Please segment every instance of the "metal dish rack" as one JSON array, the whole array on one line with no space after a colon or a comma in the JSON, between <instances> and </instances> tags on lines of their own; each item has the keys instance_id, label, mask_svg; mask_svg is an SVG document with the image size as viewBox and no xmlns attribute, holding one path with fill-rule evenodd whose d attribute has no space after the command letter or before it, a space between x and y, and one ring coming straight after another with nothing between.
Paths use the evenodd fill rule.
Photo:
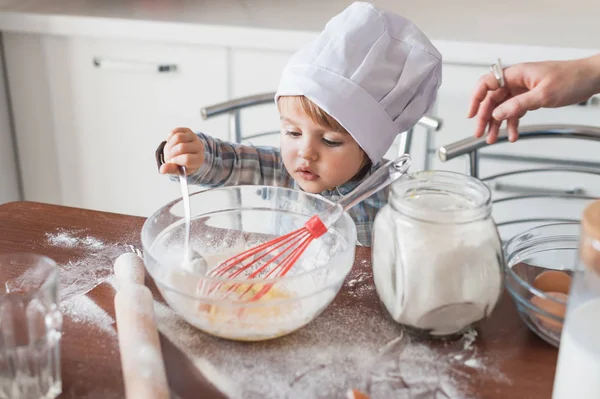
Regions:
<instances>
[{"instance_id":1,"label":"metal dish rack","mask_svg":"<svg viewBox=\"0 0 600 399\"><path fill-rule=\"evenodd\" d=\"M591 175L597 177L600 189L600 167L577 166L568 162L561 162L563 166L553 166L546 168L539 168L521 169L492 175L485 177L480 177L480 150L489 145L485 142L485 138L473 138L468 138L440 147L437 152L440 160L445 162L464 155L468 155L468 173L472 176L480 179L488 184L492 190L503 191L520 191L515 195L510 195L499 198L493 198L492 213L499 207L506 207L515 209L527 202L531 204L539 204L543 202L560 204L560 207L555 209L569 208L568 212L561 214L555 212L551 215L540 213L526 217L517 217L498 220L494 217L503 241L530 228L545 224L563 222L579 222L581 213L587 203L598 198L594 195L590 195L585 188L567 189L537 189L532 186L526 186L512 187L499 181L499 179L514 176L522 176L546 173L564 172L570 176L579 175ZM519 141L543 138L563 138L578 139L588 141L600 141L600 127L577 125L531 125L519 128L520 136ZM495 145L508 142L507 130L503 129L500 133Z\"/></svg>"}]
</instances>

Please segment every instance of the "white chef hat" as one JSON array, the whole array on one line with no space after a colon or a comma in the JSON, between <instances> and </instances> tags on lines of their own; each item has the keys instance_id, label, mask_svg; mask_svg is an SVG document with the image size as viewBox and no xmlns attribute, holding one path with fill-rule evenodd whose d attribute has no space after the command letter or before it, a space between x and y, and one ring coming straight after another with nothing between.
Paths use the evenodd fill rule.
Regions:
<instances>
[{"instance_id":1,"label":"white chef hat","mask_svg":"<svg viewBox=\"0 0 600 399\"><path fill-rule=\"evenodd\" d=\"M389 149L397 135L412 128L433 106L441 80L442 56L424 34L410 21L396 14L379 9L368 3L355 2L327 23L323 32L315 39L292 56L283 70L275 101L281 96L305 96L338 121L353 137L374 163L378 162Z\"/></svg>"}]
</instances>

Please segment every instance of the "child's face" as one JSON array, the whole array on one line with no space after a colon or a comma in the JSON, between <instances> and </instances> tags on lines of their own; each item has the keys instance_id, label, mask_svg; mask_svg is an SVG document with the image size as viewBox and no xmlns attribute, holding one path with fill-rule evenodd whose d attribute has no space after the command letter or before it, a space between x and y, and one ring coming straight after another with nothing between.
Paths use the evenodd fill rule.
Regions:
<instances>
[{"instance_id":1,"label":"child's face","mask_svg":"<svg viewBox=\"0 0 600 399\"><path fill-rule=\"evenodd\" d=\"M357 174L366 161L366 155L354 139L347 133L327 131L307 116L298 102L287 101L280 103L279 109L281 121L281 151L284 164L288 172L305 192L318 193L345 183Z\"/></svg>"}]
</instances>

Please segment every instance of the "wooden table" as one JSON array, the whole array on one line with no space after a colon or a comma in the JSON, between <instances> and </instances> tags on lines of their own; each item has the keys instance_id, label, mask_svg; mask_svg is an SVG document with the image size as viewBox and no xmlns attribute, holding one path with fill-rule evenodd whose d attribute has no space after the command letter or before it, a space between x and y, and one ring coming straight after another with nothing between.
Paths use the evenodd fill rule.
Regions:
<instances>
[{"instance_id":1,"label":"wooden table","mask_svg":"<svg viewBox=\"0 0 600 399\"><path fill-rule=\"evenodd\" d=\"M495 361L497 372L503 375L503 381L491 378L472 378L471 393L478 398L550 398L558 351L528 330L518 317L513 301L505 294L491 317L480 325L474 345L479 353ZM48 240L48 233L59 231L81 231L104 242L131 244L141 248L139 234L145 219L136 217L28 202L15 202L0 205L0 252L34 252L49 256L60 264L78 257L77 249L52 245ZM117 339L88 324L72 321L67 314L64 321L61 356L63 387L61 398L123 398L123 387ZM224 398L168 338L162 335L161 339L170 386L176 395L182 397ZM350 294L346 283L333 303L315 322L342 308L363 307L376 314L386 317L374 295L359 297ZM115 291L110 284L102 283L86 295L114 318L113 299ZM356 278L359 272L367 272L370 267L370 248L357 248L355 265L347 279ZM227 348L228 341L215 339L213 346ZM431 345L442 349L448 344L434 341ZM156 298L161 298L152 282L148 279ZM368 275L367 284L372 284L372 276Z\"/></svg>"}]
</instances>

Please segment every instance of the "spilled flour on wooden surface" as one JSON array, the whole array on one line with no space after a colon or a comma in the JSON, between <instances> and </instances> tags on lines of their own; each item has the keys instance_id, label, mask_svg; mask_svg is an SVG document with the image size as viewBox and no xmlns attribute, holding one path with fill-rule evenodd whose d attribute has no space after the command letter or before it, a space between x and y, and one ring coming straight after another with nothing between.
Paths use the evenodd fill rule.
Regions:
<instances>
[{"instance_id":1,"label":"spilled flour on wooden surface","mask_svg":"<svg viewBox=\"0 0 600 399\"><path fill-rule=\"evenodd\" d=\"M105 311L86 295L82 295L67 301L61 302L60 307L62 313L70 318L73 322L93 325L112 336L117 336L114 325L116 321Z\"/></svg>"},{"instance_id":2,"label":"spilled flour on wooden surface","mask_svg":"<svg viewBox=\"0 0 600 399\"><path fill-rule=\"evenodd\" d=\"M49 243L54 246L69 248L81 247L93 249L103 249L105 246L104 242L92 236L85 236L83 237L74 235L79 231L70 231L63 229L59 229L53 233L46 233L46 236Z\"/></svg>"},{"instance_id":3,"label":"spilled flour on wooden surface","mask_svg":"<svg viewBox=\"0 0 600 399\"><path fill-rule=\"evenodd\" d=\"M113 275L113 268L114 262L118 256L125 252L131 252L127 243L107 243L91 235L84 230L73 230L57 229L56 231L46 233L47 245L73 250L77 254L66 262L59 263L60 279L59 297L61 302L60 307L64 314L70 317L73 322L91 324L110 334L115 336L114 320L90 298L85 295L104 282L111 283Z\"/></svg>"},{"instance_id":4,"label":"spilled flour on wooden surface","mask_svg":"<svg viewBox=\"0 0 600 399\"><path fill-rule=\"evenodd\" d=\"M69 230L59 229L55 232L46 233L47 240L49 245L77 250L77 257L58 265L60 272L60 288L59 293L62 302L84 294L106 281L113 275L113 264L117 257L127 251L127 245L122 243L108 244L80 230Z\"/></svg>"},{"instance_id":5,"label":"spilled flour on wooden surface","mask_svg":"<svg viewBox=\"0 0 600 399\"><path fill-rule=\"evenodd\" d=\"M402 332L397 325L362 305L351 308L332 307L307 326L290 335L266 342L245 343L228 341L205 334L188 324L167 306L155 301L155 313L160 331L194 360L207 378L231 399L278 398L342 398L350 388L360 389L369 394L370 399L407 398L470 398L469 387L473 381L481 378L506 383L506 378L494 366L495 360L479 356L472 344L477 332L469 332L461 339L441 349L435 349L423 343L414 341Z\"/></svg>"}]
</instances>

